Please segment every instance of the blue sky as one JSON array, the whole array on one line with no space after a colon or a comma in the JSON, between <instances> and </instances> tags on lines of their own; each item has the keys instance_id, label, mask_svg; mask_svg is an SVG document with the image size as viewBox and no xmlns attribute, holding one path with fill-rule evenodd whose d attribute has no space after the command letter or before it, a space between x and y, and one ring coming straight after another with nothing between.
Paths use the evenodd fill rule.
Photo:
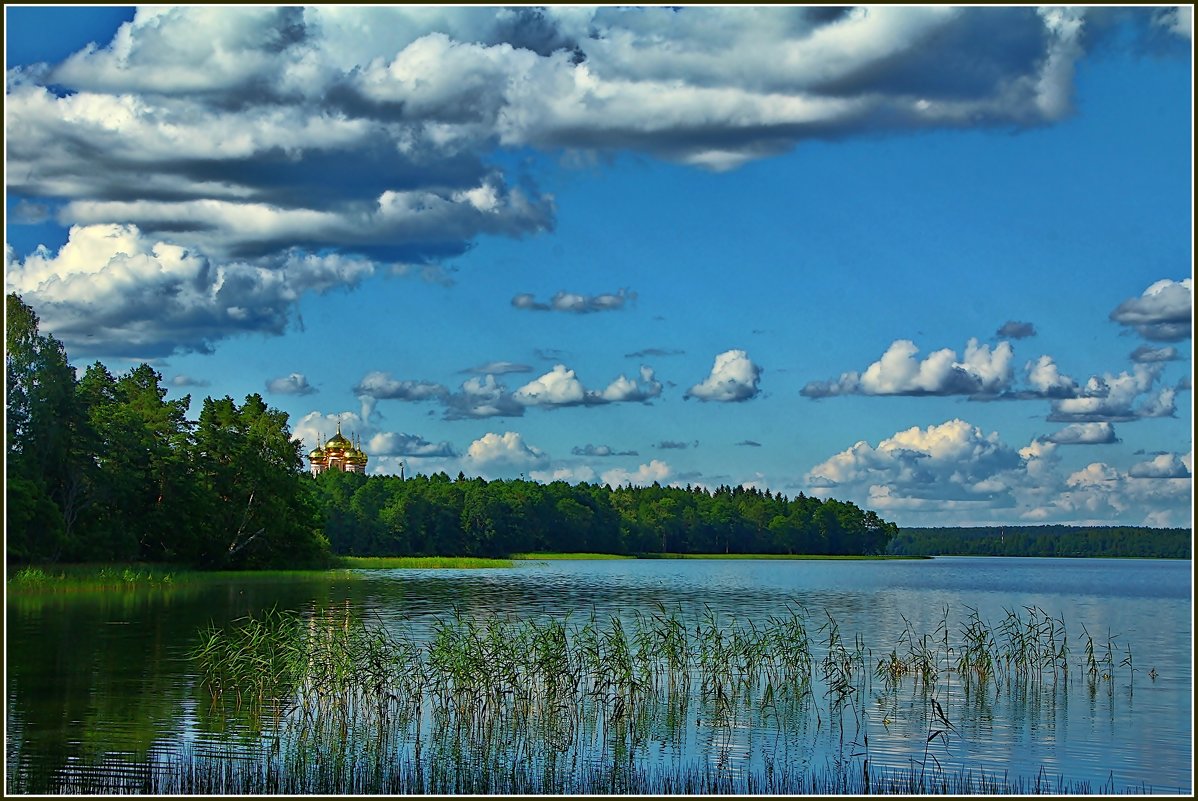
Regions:
<instances>
[{"instance_id":1,"label":"blue sky","mask_svg":"<svg viewBox=\"0 0 1198 801\"><path fill-rule=\"evenodd\" d=\"M1185 524L1192 514L1193 16L1188 8L789 8L196 8L6 8L6 290L20 292L81 367L98 358L116 372L148 360L178 396L261 394L285 412L309 449L336 429L361 436L373 472L424 472L617 483L740 484L854 501L904 525L1063 523Z\"/></svg>"}]
</instances>

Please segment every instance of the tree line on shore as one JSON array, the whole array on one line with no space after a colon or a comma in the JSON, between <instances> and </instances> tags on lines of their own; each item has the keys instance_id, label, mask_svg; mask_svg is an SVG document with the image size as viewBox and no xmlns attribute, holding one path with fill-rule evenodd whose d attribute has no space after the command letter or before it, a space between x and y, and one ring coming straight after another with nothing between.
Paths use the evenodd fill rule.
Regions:
<instances>
[{"instance_id":1,"label":"tree line on shore","mask_svg":"<svg viewBox=\"0 0 1198 801\"><path fill-rule=\"evenodd\" d=\"M883 553L898 527L853 504L798 495L794 498L753 488L722 486L713 491L698 487L611 487L599 484L466 478L461 472L454 480L444 473L407 478L328 472L316 477L318 504L326 511L326 532L335 553L361 556L402 554L496 556L537 551L627 554L649 553L869 555Z\"/></svg>"},{"instance_id":2,"label":"tree line on shore","mask_svg":"<svg viewBox=\"0 0 1198 801\"><path fill-rule=\"evenodd\" d=\"M969 527L903 528L889 545L889 552L896 555L922 556L926 555L1080 557L1111 557L1192 558L1192 529L1178 528L1150 528L1131 526L1086 526L1041 525L1009 527Z\"/></svg>"}]
</instances>

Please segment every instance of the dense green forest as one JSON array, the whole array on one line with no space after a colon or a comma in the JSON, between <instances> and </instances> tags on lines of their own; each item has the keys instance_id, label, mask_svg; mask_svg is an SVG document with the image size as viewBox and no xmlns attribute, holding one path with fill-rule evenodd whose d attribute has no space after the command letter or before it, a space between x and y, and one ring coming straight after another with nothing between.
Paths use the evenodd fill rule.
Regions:
<instances>
[{"instance_id":1,"label":"dense green forest","mask_svg":"<svg viewBox=\"0 0 1198 801\"><path fill-rule=\"evenodd\" d=\"M60 340L39 332L37 315L16 296L6 297L6 539L8 559L23 561L162 561L209 567L247 567L321 564L327 559L328 547L311 482L304 474L299 444L292 440L285 413L269 408L258 394L249 395L240 406L230 398L204 400L198 421L187 420L190 396L168 402L161 375L145 364L117 377L97 361L78 380Z\"/></svg>"},{"instance_id":2,"label":"dense green forest","mask_svg":"<svg viewBox=\"0 0 1198 801\"><path fill-rule=\"evenodd\" d=\"M1192 558L1192 530L1180 528L1158 529L1122 526L1114 527L1085 527L1057 525L1010 527L971 527L905 528L889 543L888 552L895 555L1056 556Z\"/></svg>"},{"instance_id":3,"label":"dense green forest","mask_svg":"<svg viewBox=\"0 0 1198 801\"><path fill-rule=\"evenodd\" d=\"M408 478L329 472L315 478L320 506L327 511L327 535L336 554L385 555L399 554L497 556L530 551L640 553L881 554L898 527L851 503L798 496L792 499L766 491L724 486L711 493L705 489L653 486L612 488L595 484L540 483L522 480L487 480L460 475L454 480L444 473Z\"/></svg>"},{"instance_id":4,"label":"dense green forest","mask_svg":"<svg viewBox=\"0 0 1198 801\"><path fill-rule=\"evenodd\" d=\"M6 494L7 557L19 561L126 561L178 562L208 567L302 566L322 563L329 554L502 556L529 551L869 554L882 552L897 527L850 503L726 487L716 490L653 487L612 489L599 485L451 478L444 474L400 478L330 472L314 479L305 472L300 444L291 438L286 414L271 408L255 393L239 405L231 398L205 398L198 420L187 419L191 396L167 401L161 375L145 364L116 377L97 361L78 379L61 341L39 331L38 317L17 295L6 298L7 489Z\"/></svg>"}]
</instances>

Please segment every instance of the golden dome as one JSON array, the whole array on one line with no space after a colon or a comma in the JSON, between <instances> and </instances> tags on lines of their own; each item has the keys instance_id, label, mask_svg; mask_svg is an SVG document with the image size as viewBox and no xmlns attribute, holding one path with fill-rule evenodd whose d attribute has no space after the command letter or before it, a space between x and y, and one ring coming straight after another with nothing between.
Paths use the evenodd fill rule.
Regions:
<instances>
[{"instance_id":1,"label":"golden dome","mask_svg":"<svg viewBox=\"0 0 1198 801\"><path fill-rule=\"evenodd\" d=\"M309 454L309 458L316 459L323 458L325 454L323 449L318 446L316 449L312 450Z\"/></svg>"},{"instance_id":2,"label":"golden dome","mask_svg":"<svg viewBox=\"0 0 1198 801\"><path fill-rule=\"evenodd\" d=\"M325 449L337 449L344 450L352 448L352 443L341 434L340 428L340 424L338 423L337 433L325 443Z\"/></svg>"}]
</instances>

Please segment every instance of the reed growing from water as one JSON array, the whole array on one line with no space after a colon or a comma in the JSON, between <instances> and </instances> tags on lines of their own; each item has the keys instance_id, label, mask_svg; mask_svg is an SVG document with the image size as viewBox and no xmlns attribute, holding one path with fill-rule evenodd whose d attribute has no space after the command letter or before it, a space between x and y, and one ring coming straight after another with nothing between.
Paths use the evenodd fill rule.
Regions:
<instances>
[{"instance_id":1,"label":"reed growing from water","mask_svg":"<svg viewBox=\"0 0 1198 801\"><path fill-rule=\"evenodd\" d=\"M239 690L243 697L277 695L310 684L321 697L361 692L371 697L416 699L428 693L443 704L483 703L513 697L530 704L536 695L558 696L563 691L623 698L625 704L666 688L687 688L695 681L701 696L752 692L768 685L772 691L809 689L816 665L827 696L841 701L867 684L866 655L872 651L857 633L850 642L842 635L839 622L826 612L813 639L811 613L793 608L760 624L724 621L708 607L694 625L685 623L680 611L658 606L647 613L635 611L627 623L619 617L514 619L498 615L468 616L457 610L451 617L434 619L426 636L402 627L388 627L347 607L306 614L273 611L202 631L192 655L200 669L201 682L215 699ZM899 642L877 661L872 675L892 687L910 676L927 692L936 693L943 676L953 675L966 684L984 686L987 682L1063 680L1069 676L1071 650L1064 621L1032 606L1025 616L1011 609L996 627L969 609L957 639L950 639L947 611L932 633L918 634L908 619ZM1134 672L1130 644L1120 649L1113 634L1098 643L1083 626L1081 667L1089 681L1110 681L1119 667Z\"/></svg>"},{"instance_id":2,"label":"reed growing from water","mask_svg":"<svg viewBox=\"0 0 1198 801\"><path fill-rule=\"evenodd\" d=\"M713 746L728 742L733 732L774 730L787 739L823 726L822 697L851 767L795 774L781 783L791 792L969 792L965 778L947 775L935 753L948 738L960 736L946 708L955 682L968 695L1069 680L1069 652L1065 623L1036 608L1008 612L996 627L971 608L953 638L947 608L932 632L920 634L909 620L899 640L877 661L859 634L845 635L837 619L792 608L761 623L725 620L708 608L696 619L661 605L626 616L513 618L495 614L474 617L458 610L421 630L382 621L346 605L303 614L275 611L202 630L191 654L211 705L266 720L296 758L296 792L356 792L356 787L419 788L421 792L599 792L613 791L678 792L687 787L717 791L701 771L645 770L638 758L650 742L679 748L688 737L707 737ZM899 714L923 714L922 722L910 721L901 736L919 738L910 774L879 773L870 766L869 739L879 737L866 696L871 694L884 711L882 721L888 732ZM1083 673L1092 685L1109 681L1118 668L1133 672L1130 645L1120 663L1113 636L1097 644L1083 628ZM301 759L300 753L340 754L347 762L335 778ZM394 766L411 759L411 772L394 774ZM909 686L914 695L900 706L899 689ZM719 779L745 791L748 779ZM773 777L760 776L752 787L770 787ZM233 783L249 788L258 778L241 777ZM993 787L1023 787L1004 779Z\"/></svg>"},{"instance_id":3,"label":"reed growing from water","mask_svg":"<svg viewBox=\"0 0 1198 801\"><path fill-rule=\"evenodd\" d=\"M88 565L30 566L18 569L7 580L7 590L12 593L86 591L99 591L110 589L168 588L192 578L195 571L181 570L177 568L134 564L130 565Z\"/></svg>"}]
</instances>

